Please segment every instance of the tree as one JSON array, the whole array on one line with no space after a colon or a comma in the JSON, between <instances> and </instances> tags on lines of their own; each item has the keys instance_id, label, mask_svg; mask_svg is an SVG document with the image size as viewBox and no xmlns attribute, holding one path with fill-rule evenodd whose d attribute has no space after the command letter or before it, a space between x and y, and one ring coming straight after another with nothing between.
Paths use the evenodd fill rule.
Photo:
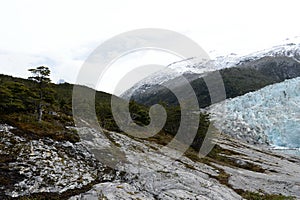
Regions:
<instances>
[{"instance_id":1,"label":"tree","mask_svg":"<svg viewBox=\"0 0 300 200\"><path fill-rule=\"evenodd\" d=\"M12 100L13 95L12 94L10 90L6 87L2 85L0 85L0 113L4 113L7 112L7 109L10 108L10 104Z\"/></svg>"},{"instance_id":2,"label":"tree","mask_svg":"<svg viewBox=\"0 0 300 200\"><path fill-rule=\"evenodd\" d=\"M8 81L4 83L1 83L0 88L0 112L2 113L23 112L24 112L29 109L31 105L30 102L30 96L32 96L32 94L28 87L22 83L18 82L10 81Z\"/></svg>"},{"instance_id":3,"label":"tree","mask_svg":"<svg viewBox=\"0 0 300 200\"><path fill-rule=\"evenodd\" d=\"M32 74L32 76L27 79L32 80L37 83L36 84L37 100L37 108L38 118L38 122L40 122L42 121L43 109L46 103L47 102L52 98L49 95L51 89L50 86L51 81L49 77L51 72L49 68L45 66L41 66L34 69L29 69L28 72L29 70Z\"/></svg>"}]
</instances>

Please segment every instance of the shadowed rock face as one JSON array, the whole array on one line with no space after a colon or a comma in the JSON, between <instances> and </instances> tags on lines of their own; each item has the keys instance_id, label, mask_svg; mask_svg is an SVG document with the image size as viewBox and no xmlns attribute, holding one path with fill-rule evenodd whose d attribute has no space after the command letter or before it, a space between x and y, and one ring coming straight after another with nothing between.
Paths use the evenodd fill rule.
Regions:
<instances>
[{"instance_id":1,"label":"shadowed rock face","mask_svg":"<svg viewBox=\"0 0 300 200\"><path fill-rule=\"evenodd\" d=\"M1 154L14 154L16 159L7 161L9 170L16 173L19 177L13 186L1 185L2 197L42 194L55 194L62 199L107 199L212 199L241 199L242 191L262 192L268 194L282 194L286 196L294 196L300 199L300 176L300 159L296 157L277 154L264 147L256 147L222 135L214 141L223 150L215 155L216 159L211 158L201 159L197 158L197 154L188 154L179 158L173 158L176 153L175 149L164 153L159 151L163 146L147 140L135 139L119 133L109 132L103 134L88 128L81 128L80 133L83 138L81 142L75 144L56 142L47 139L38 141L34 140L29 141L10 132L9 127L2 125L1 130ZM109 170L103 166L109 161L117 158L119 162L113 163L115 169ZM108 152L107 156L98 154L100 152ZM86 184L91 184L89 188L82 189ZM63 195L68 191L75 191L67 195Z\"/></svg>"},{"instance_id":2,"label":"shadowed rock face","mask_svg":"<svg viewBox=\"0 0 300 200\"><path fill-rule=\"evenodd\" d=\"M286 79L289 79L299 77L299 70L300 62L296 59L292 57L287 57L281 56L273 57L267 56L269 57L264 57L257 60L242 63L240 66L246 68L253 68L257 70L263 74L267 76L273 77L275 81L282 81Z\"/></svg>"}]
</instances>

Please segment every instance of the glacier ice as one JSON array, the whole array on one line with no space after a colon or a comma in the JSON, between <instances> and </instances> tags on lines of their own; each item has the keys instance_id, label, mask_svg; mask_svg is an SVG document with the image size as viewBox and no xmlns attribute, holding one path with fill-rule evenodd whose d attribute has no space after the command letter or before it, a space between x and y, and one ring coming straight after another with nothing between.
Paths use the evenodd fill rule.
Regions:
<instances>
[{"instance_id":1,"label":"glacier ice","mask_svg":"<svg viewBox=\"0 0 300 200\"><path fill-rule=\"evenodd\" d=\"M274 146L288 148L300 148L300 78L295 78L263 88L255 92L251 92L244 95L232 99L228 99L220 103L211 106L207 109L211 114L211 119L214 123L215 126L223 132L231 135L237 138L245 140L251 143L269 144Z\"/></svg>"}]
</instances>

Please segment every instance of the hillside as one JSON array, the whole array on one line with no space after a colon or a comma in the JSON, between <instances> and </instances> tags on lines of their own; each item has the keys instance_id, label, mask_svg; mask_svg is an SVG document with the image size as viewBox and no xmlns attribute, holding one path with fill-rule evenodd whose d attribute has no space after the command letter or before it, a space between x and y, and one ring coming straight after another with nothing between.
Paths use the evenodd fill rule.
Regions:
<instances>
[{"instance_id":1,"label":"hillside","mask_svg":"<svg viewBox=\"0 0 300 200\"><path fill-rule=\"evenodd\" d=\"M111 95L101 92L96 92L96 108L98 120L103 127L104 131L94 130L89 122L84 122L85 126L75 127L72 117L72 93L73 85L67 83L58 85L51 84L51 92L55 98L51 98L45 108L42 122L38 124L34 107L34 82L5 75L1 75L0 124L0 199L7 199L100 199L177 199L256 199L277 200L299 198L299 178L289 175L294 173L298 174L300 160L296 157L276 153L263 146L253 146L231 138L214 130L214 134L219 135L211 141L216 145L206 157L199 156L198 151L202 143L209 125L209 116L204 113L192 113L200 115L198 132L190 148L181 156L177 157L178 151L170 148L166 151L162 151L166 145L175 139L178 145L185 142L175 137L180 124L181 113L178 106L168 106L161 102L165 106L168 116L167 121L162 131L153 137L141 139L127 134L119 130L115 123L110 110L110 103ZM141 125L149 124L148 107L131 101L130 106L131 115L135 122Z\"/></svg>"},{"instance_id":2,"label":"hillside","mask_svg":"<svg viewBox=\"0 0 300 200\"><path fill-rule=\"evenodd\" d=\"M17 78L5 75L0 75L0 82L1 86L0 89L1 93L0 108L0 121L17 127L24 132L30 137L49 137L56 140L68 140L72 142L75 142L79 140L75 133L65 128L67 126L74 126L72 115L72 97L73 85L68 83L60 84L50 84L50 88L48 93L50 98L46 99L44 111L43 120L41 124L37 123L37 115L36 111L37 103L35 89L35 83L32 81L27 79ZM101 92L97 92L96 95L98 106L109 107L110 103L111 95ZM101 117L108 119L110 114L103 111L101 116L98 117L102 119ZM106 128L113 128L114 124L108 124Z\"/></svg>"}]
</instances>

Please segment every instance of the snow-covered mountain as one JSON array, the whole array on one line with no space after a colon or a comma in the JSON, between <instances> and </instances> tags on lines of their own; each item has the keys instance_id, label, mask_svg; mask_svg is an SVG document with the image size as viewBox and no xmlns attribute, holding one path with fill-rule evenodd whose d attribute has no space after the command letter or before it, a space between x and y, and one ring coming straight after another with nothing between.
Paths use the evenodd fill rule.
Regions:
<instances>
[{"instance_id":1,"label":"snow-covered mountain","mask_svg":"<svg viewBox=\"0 0 300 200\"><path fill-rule=\"evenodd\" d=\"M293 58L299 62L300 62L300 37L295 37L291 39L287 39L281 44L277 45L270 48L254 52L250 54L244 55L240 55L233 53L226 56L215 56L213 59L215 63L217 69L220 69L226 67L231 67L233 66L242 64L246 62L256 60L261 58L270 56L271 57L281 56Z\"/></svg>"},{"instance_id":2,"label":"snow-covered mountain","mask_svg":"<svg viewBox=\"0 0 300 200\"><path fill-rule=\"evenodd\" d=\"M294 58L299 61L300 57L300 37L296 37L292 39L288 39L282 44L274 46L272 48L259 51L256 52L249 55L243 56L241 57L241 61L245 61L248 59L256 59L261 58L267 56L274 56L272 57L279 56L283 56L290 57Z\"/></svg>"},{"instance_id":3,"label":"snow-covered mountain","mask_svg":"<svg viewBox=\"0 0 300 200\"><path fill-rule=\"evenodd\" d=\"M150 75L150 76L135 84L133 87L126 91L121 95L124 98L129 99L133 93L140 94L144 93L147 90L156 85L160 85L181 75L185 75L189 81L195 80L200 77L206 72L214 71L226 68L237 66L247 65L247 63L255 61L265 57L286 57L293 58L295 61L300 63L300 37L296 37L292 40L288 40L283 44L275 46L271 48L260 51L247 55L243 55L243 56L232 53L228 55L224 56L218 56L210 60L200 59L194 57L172 63L166 66L166 70L159 71Z\"/></svg>"},{"instance_id":4,"label":"snow-covered mountain","mask_svg":"<svg viewBox=\"0 0 300 200\"><path fill-rule=\"evenodd\" d=\"M260 90L246 94L242 96L231 99L228 99L220 103L211 106L208 110L211 114L211 119L213 120L216 127L226 133L240 139L245 140L251 143L267 143L278 147L291 148L300 148L300 78L295 78L283 82L268 86Z\"/></svg>"}]
</instances>

